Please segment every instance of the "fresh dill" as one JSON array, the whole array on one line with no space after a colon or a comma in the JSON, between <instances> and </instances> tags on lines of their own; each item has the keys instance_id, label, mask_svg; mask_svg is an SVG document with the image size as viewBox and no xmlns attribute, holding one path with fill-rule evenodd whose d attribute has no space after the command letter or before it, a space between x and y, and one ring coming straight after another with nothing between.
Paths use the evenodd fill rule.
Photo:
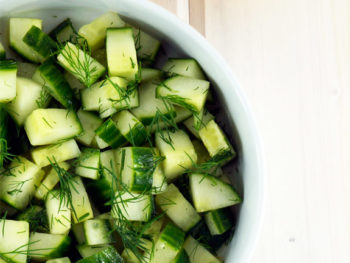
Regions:
<instances>
[{"instance_id":1,"label":"fresh dill","mask_svg":"<svg viewBox=\"0 0 350 263\"><path fill-rule=\"evenodd\" d=\"M11 195L15 195L21 193L22 191L23 186L29 181L33 180L30 178L31 179L23 180L14 181L10 183L9 184L9 191L7 191L7 194Z\"/></svg>"},{"instance_id":2,"label":"fresh dill","mask_svg":"<svg viewBox=\"0 0 350 263\"><path fill-rule=\"evenodd\" d=\"M50 95L45 88L45 83L41 89L40 93L39 98L35 101L38 108L44 108L48 102L48 101L50 97Z\"/></svg>"},{"instance_id":3,"label":"fresh dill","mask_svg":"<svg viewBox=\"0 0 350 263\"><path fill-rule=\"evenodd\" d=\"M49 123L45 117L42 117L43 120L46 124L48 126L51 128L53 128L50 123Z\"/></svg>"},{"instance_id":4,"label":"fresh dill","mask_svg":"<svg viewBox=\"0 0 350 263\"><path fill-rule=\"evenodd\" d=\"M43 248L33 249L29 249L30 246L39 242L41 241L39 240L35 240L37 241L31 241L25 244L18 247L13 250L6 252L0 252L0 256L3 255L3 256L15 254L18 255L26 255L29 257L38 256L42 256L46 253L43 253L48 250L52 250L52 248Z\"/></svg>"},{"instance_id":5,"label":"fresh dill","mask_svg":"<svg viewBox=\"0 0 350 263\"><path fill-rule=\"evenodd\" d=\"M8 161L11 162L16 158L16 155L9 152L7 151L11 148L8 147L7 140L3 138L0 138L0 168L2 168L4 164L4 162Z\"/></svg>"},{"instance_id":6,"label":"fresh dill","mask_svg":"<svg viewBox=\"0 0 350 263\"><path fill-rule=\"evenodd\" d=\"M2 223L2 237L4 237L5 233L5 227L6 219L8 212L7 210L6 210L3 216L0 220Z\"/></svg>"}]
</instances>

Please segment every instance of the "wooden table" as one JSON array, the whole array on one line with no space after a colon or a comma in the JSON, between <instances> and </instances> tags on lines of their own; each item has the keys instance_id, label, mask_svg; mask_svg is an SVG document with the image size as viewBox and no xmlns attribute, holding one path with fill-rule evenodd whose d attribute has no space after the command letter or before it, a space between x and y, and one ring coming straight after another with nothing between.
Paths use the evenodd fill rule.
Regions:
<instances>
[{"instance_id":1,"label":"wooden table","mask_svg":"<svg viewBox=\"0 0 350 263\"><path fill-rule=\"evenodd\" d=\"M346 0L153 0L177 15L182 20L194 26L219 50L229 63L243 88L255 113L262 136L266 154L268 181L268 196L265 220L260 239L252 262L273 263L332 263L350 262L350 90L350 2Z\"/></svg>"}]
</instances>

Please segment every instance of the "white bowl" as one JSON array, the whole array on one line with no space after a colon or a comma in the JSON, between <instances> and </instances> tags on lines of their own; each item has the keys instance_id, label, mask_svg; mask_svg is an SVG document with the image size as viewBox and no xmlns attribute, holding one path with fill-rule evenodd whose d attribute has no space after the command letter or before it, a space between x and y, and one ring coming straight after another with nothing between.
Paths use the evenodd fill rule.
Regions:
<instances>
[{"instance_id":1,"label":"white bowl","mask_svg":"<svg viewBox=\"0 0 350 263\"><path fill-rule=\"evenodd\" d=\"M7 16L27 17L36 17L44 19L44 29L49 30L55 25L66 17L70 17L75 25L79 26L90 21L101 14L109 10L115 10L125 17L137 23L144 29L161 39L167 55L176 56L188 55L195 58L203 68L209 78L216 88L216 93L223 103L222 108L226 114L222 119L225 123L233 141L239 153L238 161L239 175L236 174L233 180L241 189L237 189L244 195L244 201L239 210L237 228L233 239L229 246L225 262L233 262L238 263L249 262L257 240L262 221L264 200L264 173L263 156L257 129L251 112L242 91L229 67L223 59L208 43L199 33L189 26L183 23L173 15L164 9L148 1L134 0L32 0L0 0L0 9L2 40L6 42L7 36Z\"/></svg>"}]
</instances>

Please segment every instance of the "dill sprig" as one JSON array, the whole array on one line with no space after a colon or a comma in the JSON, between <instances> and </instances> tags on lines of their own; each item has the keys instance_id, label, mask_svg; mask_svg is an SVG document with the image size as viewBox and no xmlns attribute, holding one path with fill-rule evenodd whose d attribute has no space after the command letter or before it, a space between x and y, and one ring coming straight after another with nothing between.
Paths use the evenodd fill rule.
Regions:
<instances>
[{"instance_id":1,"label":"dill sprig","mask_svg":"<svg viewBox=\"0 0 350 263\"><path fill-rule=\"evenodd\" d=\"M71 210L74 215L78 220L78 217L73 204L72 197L72 191L74 191L79 194L79 193L75 186L77 184L75 180L74 181L74 176L69 173L68 171L61 167L59 165L53 156L53 160L52 160L48 157L50 164L57 174L58 176L60 185L57 196L56 196L59 200L59 212L63 206L68 206Z\"/></svg>"},{"instance_id":2,"label":"dill sprig","mask_svg":"<svg viewBox=\"0 0 350 263\"><path fill-rule=\"evenodd\" d=\"M22 192L22 189L24 185L28 182L32 180L32 178L30 178L30 179L14 181L10 183L9 184L9 191L7 191L7 194L11 195L15 195Z\"/></svg>"},{"instance_id":3,"label":"dill sprig","mask_svg":"<svg viewBox=\"0 0 350 263\"><path fill-rule=\"evenodd\" d=\"M1 255L4 256L13 254L20 255L26 255L29 257L38 256L36 257L42 256L46 253L43 253L48 250L52 250L54 248L43 248L33 249L29 249L29 246L34 244L40 242L40 240L35 240L37 241L31 241L14 249L14 250L6 252L0 252L0 257Z\"/></svg>"},{"instance_id":4,"label":"dill sprig","mask_svg":"<svg viewBox=\"0 0 350 263\"><path fill-rule=\"evenodd\" d=\"M7 140L3 138L0 138L0 168L2 168L4 164L4 162L8 161L11 162L16 158L16 155L10 153L7 151L11 148L8 147Z\"/></svg>"},{"instance_id":5,"label":"dill sprig","mask_svg":"<svg viewBox=\"0 0 350 263\"><path fill-rule=\"evenodd\" d=\"M58 42L57 54L61 54L70 66L72 72L77 79L87 87L91 86L91 80L92 76L97 70L96 66L92 67L94 60L91 55L91 50L88 45L87 41L83 37L77 36L77 41L81 44L77 46L77 51L70 46L69 42L64 44ZM83 54L83 58L79 60L81 52Z\"/></svg>"},{"instance_id":6,"label":"dill sprig","mask_svg":"<svg viewBox=\"0 0 350 263\"><path fill-rule=\"evenodd\" d=\"M40 93L39 98L35 101L38 108L44 108L47 104L50 97L50 95L47 91L44 86L45 86L45 83L41 89Z\"/></svg>"}]
</instances>

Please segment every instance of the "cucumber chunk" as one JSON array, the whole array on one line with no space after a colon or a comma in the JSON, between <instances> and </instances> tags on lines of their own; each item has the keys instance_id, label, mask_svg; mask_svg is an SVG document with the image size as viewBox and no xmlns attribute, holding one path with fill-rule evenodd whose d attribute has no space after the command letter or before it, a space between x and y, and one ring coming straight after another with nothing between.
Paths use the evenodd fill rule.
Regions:
<instances>
[{"instance_id":1,"label":"cucumber chunk","mask_svg":"<svg viewBox=\"0 0 350 263\"><path fill-rule=\"evenodd\" d=\"M138 64L137 57L133 35L132 28L108 28L106 35L106 47L107 57L108 69L110 76L114 76L123 77L129 79L134 79L138 71Z\"/></svg>"},{"instance_id":2,"label":"cucumber chunk","mask_svg":"<svg viewBox=\"0 0 350 263\"><path fill-rule=\"evenodd\" d=\"M108 246L108 247L90 256L85 258L78 261L76 262L79 263L122 263L124 262L122 258L118 253L114 247Z\"/></svg>"},{"instance_id":3,"label":"cucumber chunk","mask_svg":"<svg viewBox=\"0 0 350 263\"><path fill-rule=\"evenodd\" d=\"M103 140L98 136L96 134L91 143L92 148L93 147L96 148L101 149L101 150L109 147L109 145Z\"/></svg>"},{"instance_id":4,"label":"cucumber chunk","mask_svg":"<svg viewBox=\"0 0 350 263\"><path fill-rule=\"evenodd\" d=\"M179 75L183 76L197 79L204 80L206 79L204 74L200 66L196 60L191 58L184 59L182 58L169 58L165 65L163 66L162 70L166 72L169 76Z\"/></svg>"},{"instance_id":5,"label":"cucumber chunk","mask_svg":"<svg viewBox=\"0 0 350 263\"><path fill-rule=\"evenodd\" d=\"M211 120L199 131L199 135L202 141L209 153L213 161L224 163L228 162L236 156L236 153L221 129L214 120Z\"/></svg>"},{"instance_id":6,"label":"cucumber chunk","mask_svg":"<svg viewBox=\"0 0 350 263\"><path fill-rule=\"evenodd\" d=\"M161 70L152 68L148 68L142 67L141 70L141 82L146 83L144 82L154 81L158 81L162 80L164 74Z\"/></svg>"},{"instance_id":7,"label":"cucumber chunk","mask_svg":"<svg viewBox=\"0 0 350 263\"><path fill-rule=\"evenodd\" d=\"M31 232L42 232L46 233L49 232L49 227L46 212L46 210L39 206L35 205L31 205L16 217L16 220L28 222L30 227L29 227Z\"/></svg>"},{"instance_id":8,"label":"cucumber chunk","mask_svg":"<svg viewBox=\"0 0 350 263\"><path fill-rule=\"evenodd\" d=\"M0 227L1 231L0 238L0 259L4 259L4 262L21 263L27 263L27 253L7 253L16 250L25 251L28 249L29 237L29 224L24 221L18 221L12 220L4 219L0 221Z\"/></svg>"},{"instance_id":9,"label":"cucumber chunk","mask_svg":"<svg viewBox=\"0 0 350 263\"><path fill-rule=\"evenodd\" d=\"M82 258L84 258L84 259L94 255L99 252L109 247L111 247L111 245L92 246L91 246L84 244L82 244L77 246L77 249Z\"/></svg>"},{"instance_id":10,"label":"cucumber chunk","mask_svg":"<svg viewBox=\"0 0 350 263\"><path fill-rule=\"evenodd\" d=\"M95 84L90 87L85 89L81 91L81 94L83 110L92 111L99 111L100 117L104 118L108 117L121 110L133 108L139 106L139 101L138 90L133 87L128 87L128 82L124 79L117 77L112 77Z\"/></svg>"},{"instance_id":11,"label":"cucumber chunk","mask_svg":"<svg viewBox=\"0 0 350 263\"><path fill-rule=\"evenodd\" d=\"M150 261L150 263L171 263L176 257L180 252L183 244L184 243L185 233L181 230L175 226L170 223L168 223L163 230L155 244L154 252L153 256Z\"/></svg>"},{"instance_id":12,"label":"cucumber chunk","mask_svg":"<svg viewBox=\"0 0 350 263\"><path fill-rule=\"evenodd\" d=\"M31 152L31 156L34 162L40 167L44 167L56 162L61 162L72 159L76 158L80 155L80 151L78 146L75 140L69 140L62 143L57 144L53 145L44 146L33 148Z\"/></svg>"},{"instance_id":13,"label":"cucumber chunk","mask_svg":"<svg viewBox=\"0 0 350 263\"><path fill-rule=\"evenodd\" d=\"M56 186L59 181L59 177L56 170L52 167L51 167L48 172L46 176L40 185L37 189L35 193L35 198L39 199L40 200L44 200L49 191L50 191ZM69 164L65 162L62 162L57 164L61 169L67 170L71 167L70 166Z\"/></svg>"},{"instance_id":14,"label":"cucumber chunk","mask_svg":"<svg viewBox=\"0 0 350 263\"><path fill-rule=\"evenodd\" d=\"M67 18L53 29L49 34L49 36L59 43L63 43L68 42L77 43L77 38L78 36L76 30L75 30L71 21L70 18Z\"/></svg>"},{"instance_id":15,"label":"cucumber chunk","mask_svg":"<svg viewBox=\"0 0 350 263\"><path fill-rule=\"evenodd\" d=\"M46 198L45 205L47 213L47 217L49 222L50 234L62 234L67 235L71 228L71 208L68 202L64 200L60 200L60 195L59 190L49 192Z\"/></svg>"},{"instance_id":16,"label":"cucumber chunk","mask_svg":"<svg viewBox=\"0 0 350 263\"><path fill-rule=\"evenodd\" d=\"M152 124L152 121L157 122L161 121L165 118L169 119L174 118L176 114L173 105L161 99L156 98L156 93L157 85L151 82L147 83L143 84L139 87L139 99L140 97L139 107L132 109L131 111L143 124L148 125Z\"/></svg>"},{"instance_id":17,"label":"cucumber chunk","mask_svg":"<svg viewBox=\"0 0 350 263\"><path fill-rule=\"evenodd\" d=\"M61 49L59 54L57 57L58 63L65 69L78 79L87 87L91 86L98 79L104 74L106 70L104 66L91 57L86 48L83 50L78 47L70 42L67 42L63 48Z\"/></svg>"},{"instance_id":18,"label":"cucumber chunk","mask_svg":"<svg viewBox=\"0 0 350 263\"><path fill-rule=\"evenodd\" d=\"M100 175L99 171L100 163L100 152L98 149L88 148L84 148L78 160L77 161L75 172L76 174L81 176L82 177L88 178L96 180L99 179Z\"/></svg>"},{"instance_id":19,"label":"cucumber chunk","mask_svg":"<svg viewBox=\"0 0 350 263\"><path fill-rule=\"evenodd\" d=\"M124 27L125 23L119 16L116 12L108 12L97 18L90 23L85 25L80 28L78 34L84 38L85 38L88 44L89 48L93 51L98 49L104 46L106 36L106 32L107 28Z\"/></svg>"},{"instance_id":20,"label":"cucumber chunk","mask_svg":"<svg viewBox=\"0 0 350 263\"><path fill-rule=\"evenodd\" d=\"M157 88L156 94L157 98L162 98L166 99L175 104L186 108L193 112L198 112L202 110L204 106L209 88L209 82L204 80L200 80L192 78L180 76L176 76L166 80L160 84Z\"/></svg>"},{"instance_id":21,"label":"cucumber chunk","mask_svg":"<svg viewBox=\"0 0 350 263\"><path fill-rule=\"evenodd\" d=\"M138 28L133 28L133 34L135 41L135 46L137 51L137 55L138 59L142 62L143 65L149 65L153 64L156 56L160 47L160 41L156 39L150 35L142 31Z\"/></svg>"},{"instance_id":22,"label":"cucumber chunk","mask_svg":"<svg viewBox=\"0 0 350 263\"><path fill-rule=\"evenodd\" d=\"M0 103L5 103L13 100L16 96L16 83L17 65L16 61L12 60L0 60Z\"/></svg>"},{"instance_id":23,"label":"cucumber chunk","mask_svg":"<svg viewBox=\"0 0 350 263\"><path fill-rule=\"evenodd\" d=\"M54 53L57 47L55 41L51 39L51 37L46 34L38 27L33 25L27 32L24 36L23 38L23 42L32 49L38 58L39 62L41 63L43 62L50 56Z\"/></svg>"},{"instance_id":24,"label":"cucumber chunk","mask_svg":"<svg viewBox=\"0 0 350 263\"><path fill-rule=\"evenodd\" d=\"M206 262L217 263L221 263L221 261L213 255L202 245L196 240L192 237L188 236L184 244L184 248L189 256L190 260L191 263L201 263Z\"/></svg>"},{"instance_id":25,"label":"cucumber chunk","mask_svg":"<svg viewBox=\"0 0 350 263\"><path fill-rule=\"evenodd\" d=\"M230 214L229 213L226 209L217 209L219 210L215 210L207 212L204 217L205 217L205 221L208 227L211 234L212 235L220 235L224 233L230 229L233 225Z\"/></svg>"},{"instance_id":26,"label":"cucumber chunk","mask_svg":"<svg viewBox=\"0 0 350 263\"><path fill-rule=\"evenodd\" d=\"M190 186L193 203L198 213L199 212L204 212L218 209L230 206L241 203L241 199L237 193L232 186L228 184L213 176L208 175L196 174L192 174L189 176L190 180Z\"/></svg>"},{"instance_id":27,"label":"cucumber chunk","mask_svg":"<svg viewBox=\"0 0 350 263\"><path fill-rule=\"evenodd\" d=\"M173 180L178 176L186 171L186 169L190 169L197 160L197 156L192 143L190 139L186 133L182 130L178 130L173 132L169 132L170 141L172 142L171 145L164 141L160 133L158 131L155 135L155 139L156 145L160 152L165 158L163 162L164 174L168 180Z\"/></svg>"},{"instance_id":28,"label":"cucumber chunk","mask_svg":"<svg viewBox=\"0 0 350 263\"><path fill-rule=\"evenodd\" d=\"M140 192L147 191L151 189L153 184L153 175L155 171L156 167L160 163L161 159L154 155L152 148L144 147L124 147L117 150L117 157L118 171L122 181L129 190L134 191Z\"/></svg>"},{"instance_id":29,"label":"cucumber chunk","mask_svg":"<svg viewBox=\"0 0 350 263\"><path fill-rule=\"evenodd\" d=\"M24 44L23 38L28 31L29 31L32 26L35 26L42 30L42 19L24 18L9 18L9 36L10 46L18 53L27 59L38 64L41 60L37 53L25 43Z\"/></svg>"},{"instance_id":30,"label":"cucumber chunk","mask_svg":"<svg viewBox=\"0 0 350 263\"><path fill-rule=\"evenodd\" d=\"M40 167L31 162L23 157L18 157L13 160L8 168L0 179L0 199L2 200L11 206L19 210L26 208L34 194L36 188L39 184L44 174Z\"/></svg>"},{"instance_id":31,"label":"cucumber chunk","mask_svg":"<svg viewBox=\"0 0 350 263\"><path fill-rule=\"evenodd\" d=\"M79 119L82 125L83 129L83 133L76 138L77 141L87 146L90 146L95 136L95 130L104 122L99 117L92 113L80 109L77 113Z\"/></svg>"},{"instance_id":32,"label":"cucumber chunk","mask_svg":"<svg viewBox=\"0 0 350 263\"><path fill-rule=\"evenodd\" d=\"M173 263L190 263L190 261L189 256L188 256L186 251L183 248L178 254L174 260Z\"/></svg>"},{"instance_id":33,"label":"cucumber chunk","mask_svg":"<svg viewBox=\"0 0 350 263\"><path fill-rule=\"evenodd\" d=\"M100 219L91 219L84 222L83 225L86 243L88 245L92 246L108 244L114 242L113 237L111 233L111 229L108 220Z\"/></svg>"},{"instance_id":34,"label":"cucumber chunk","mask_svg":"<svg viewBox=\"0 0 350 263\"><path fill-rule=\"evenodd\" d=\"M71 243L71 239L65 235L61 235L41 233L34 232L30 235L29 244L29 251L34 251L31 254L32 260L43 261L63 256L68 250Z\"/></svg>"},{"instance_id":35,"label":"cucumber chunk","mask_svg":"<svg viewBox=\"0 0 350 263\"><path fill-rule=\"evenodd\" d=\"M16 98L9 103L5 105L6 109L16 123L20 126L24 125L25 120L35 109L42 108L46 108L50 101L51 97L43 87L36 82L35 82L30 79L19 77L17 77L16 86Z\"/></svg>"},{"instance_id":36,"label":"cucumber chunk","mask_svg":"<svg viewBox=\"0 0 350 263\"><path fill-rule=\"evenodd\" d=\"M36 109L29 115L25 121L24 127L30 142L33 146L49 144L58 143L59 141L69 139L81 134L83 130L79 120L76 114L72 111L67 110L63 109L54 109Z\"/></svg>"},{"instance_id":37,"label":"cucumber chunk","mask_svg":"<svg viewBox=\"0 0 350 263\"><path fill-rule=\"evenodd\" d=\"M197 138L199 139L200 138L199 134L199 130L206 126L206 123L207 125L209 121L214 120L214 116L210 113L204 108L203 108L199 115L200 116L195 117L193 116L184 121L184 124L189 131Z\"/></svg>"},{"instance_id":38,"label":"cucumber chunk","mask_svg":"<svg viewBox=\"0 0 350 263\"><path fill-rule=\"evenodd\" d=\"M72 232L74 236L76 242L80 245L85 244L86 242L86 240L84 230L83 223L79 223L77 224L73 224L72 227ZM83 254L82 257L84 257Z\"/></svg>"},{"instance_id":39,"label":"cucumber chunk","mask_svg":"<svg viewBox=\"0 0 350 263\"><path fill-rule=\"evenodd\" d=\"M112 206L111 214L114 218L119 219L124 219L131 221L140 221L147 222L150 218L152 214L153 210L153 201L151 195L146 195L134 192L126 192L122 193L118 191L115 196L115 199Z\"/></svg>"},{"instance_id":40,"label":"cucumber chunk","mask_svg":"<svg viewBox=\"0 0 350 263\"><path fill-rule=\"evenodd\" d=\"M6 57L6 52L4 47L2 43L0 41L0 60L7 58Z\"/></svg>"},{"instance_id":41,"label":"cucumber chunk","mask_svg":"<svg viewBox=\"0 0 350 263\"><path fill-rule=\"evenodd\" d=\"M73 220L75 224L86 221L87 220L93 218L93 213L91 205L83 183L81 177L77 176L72 179L72 183L70 185L70 189L72 202L72 214Z\"/></svg>"},{"instance_id":42,"label":"cucumber chunk","mask_svg":"<svg viewBox=\"0 0 350 263\"><path fill-rule=\"evenodd\" d=\"M71 263L70 259L67 257L60 257L62 258L58 258L47 260L46 263Z\"/></svg>"},{"instance_id":43,"label":"cucumber chunk","mask_svg":"<svg viewBox=\"0 0 350 263\"><path fill-rule=\"evenodd\" d=\"M75 97L74 91L70 87L68 83L61 72L54 63L54 60L47 60L42 64L38 67L33 76L32 79L45 87L50 94L54 98L67 109L76 110L78 106L78 102Z\"/></svg>"},{"instance_id":44,"label":"cucumber chunk","mask_svg":"<svg viewBox=\"0 0 350 263\"><path fill-rule=\"evenodd\" d=\"M188 231L201 220L200 216L189 202L185 198L179 190L174 184L170 184L166 190L166 191L156 196L156 203L176 225L184 231Z\"/></svg>"}]
</instances>

